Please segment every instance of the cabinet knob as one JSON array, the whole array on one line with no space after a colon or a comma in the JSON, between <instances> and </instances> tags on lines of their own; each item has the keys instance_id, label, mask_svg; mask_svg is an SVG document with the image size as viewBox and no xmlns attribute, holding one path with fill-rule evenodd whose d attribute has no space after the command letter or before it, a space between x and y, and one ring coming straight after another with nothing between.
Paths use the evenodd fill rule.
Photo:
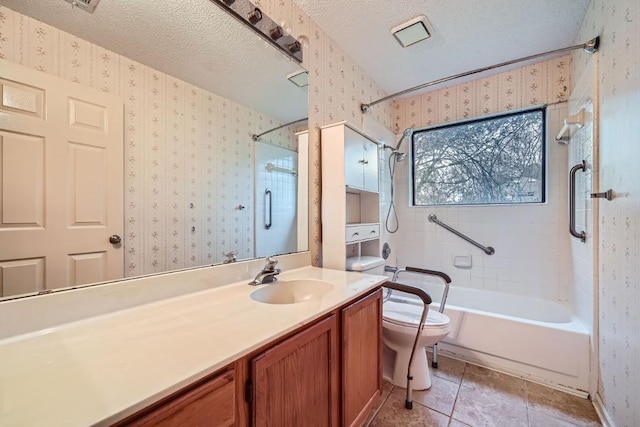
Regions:
<instances>
[{"instance_id":1,"label":"cabinet knob","mask_svg":"<svg viewBox=\"0 0 640 427\"><path fill-rule=\"evenodd\" d=\"M368 161L363 159L358 161L360 162L358 163L364 164L368 164Z\"/></svg>"},{"instance_id":2,"label":"cabinet knob","mask_svg":"<svg viewBox=\"0 0 640 427\"><path fill-rule=\"evenodd\" d=\"M370 234L376 234L376 231L375 230L371 230Z\"/></svg>"},{"instance_id":3,"label":"cabinet knob","mask_svg":"<svg viewBox=\"0 0 640 427\"><path fill-rule=\"evenodd\" d=\"M360 233L357 232L353 233L353 236L359 236L359 234Z\"/></svg>"}]
</instances>

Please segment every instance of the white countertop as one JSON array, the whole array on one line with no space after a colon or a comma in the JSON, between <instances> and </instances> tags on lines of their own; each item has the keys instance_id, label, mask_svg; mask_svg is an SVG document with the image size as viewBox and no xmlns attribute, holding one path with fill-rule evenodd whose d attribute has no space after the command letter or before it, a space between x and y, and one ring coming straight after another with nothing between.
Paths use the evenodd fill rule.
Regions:
<instances>
[{"instance_id":1,"label":"white countertop","mask_svg":"<svg viewBox=\"0 0 640 427\"><path fill-rule=\"evenodd\" d=\"M269 342L327 313L385 281L384 277L310 267L305 267L280 274L279 280L308 279L322 280L334 284L334 289L319 299L294 304L274 305L254 301L248 295L257 288L241 282L176 297L27 334L0 340L0 426L73 426L108 425L131 414L238 359Z\"/></svg>"}]
</instances>

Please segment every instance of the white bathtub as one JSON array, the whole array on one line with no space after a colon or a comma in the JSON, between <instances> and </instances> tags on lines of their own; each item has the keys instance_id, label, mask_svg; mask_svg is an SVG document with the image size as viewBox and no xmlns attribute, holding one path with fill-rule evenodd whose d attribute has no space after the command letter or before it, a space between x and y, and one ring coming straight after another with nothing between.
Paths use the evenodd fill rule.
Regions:
<instances>
[{"instance_id":1,"label":"white bathtub","mask_svg":"<svg viewBox=\"0 0 640 427\"><path fill-rule=\"evenodd\" d=\"M588 389L589 371L589 332L565 305L555 302L497 292L451 286L444 313L451 319L452 331L439 345L439 349L462 359L516 375L585 396ZM426 290L434 301L430 309L438 310L444 285L412 282L401 277L400 282L419 286ZM408 299L412 303L419 303L414 299Z\"/></svg>"}]
</instances>

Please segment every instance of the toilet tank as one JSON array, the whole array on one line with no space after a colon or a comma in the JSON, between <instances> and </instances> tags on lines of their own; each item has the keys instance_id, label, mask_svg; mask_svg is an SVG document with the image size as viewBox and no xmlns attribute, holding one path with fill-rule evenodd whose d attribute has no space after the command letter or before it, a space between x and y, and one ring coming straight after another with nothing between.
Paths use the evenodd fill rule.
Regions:
<instances>
[{"instance_id":1,"label":"toilet tank","mask_svg":"<svg viewBox=\"0 0 640 427\"><path fill-rule=\"evenodd\" d=\"M380 275L384 275L384 259L379 257L369 256L358 256L354 257L346 258L346 271L355 271L370 274Z\"/></svg>"}]
</instances>

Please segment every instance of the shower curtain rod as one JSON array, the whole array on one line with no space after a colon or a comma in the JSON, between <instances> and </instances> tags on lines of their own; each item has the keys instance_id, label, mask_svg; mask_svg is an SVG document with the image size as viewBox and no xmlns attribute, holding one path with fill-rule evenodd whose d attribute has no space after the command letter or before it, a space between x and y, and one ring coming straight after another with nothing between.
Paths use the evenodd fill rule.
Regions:
<instances>
[{"instance_id":1,"label":"shower curtain rod","mask_svg":"<svg viewBox=\"0 0 640 427\"><path fill-rule=\"evenodd\" d=\"M257 141L261 138L260 137L267 134L280 129L300 122L307 121L309 117L304 117L306 118L299 119L279 126L272 129L270 129L260 134L256 135L256 134L252 135L252 137L253 141Z\"/></svg>"},{"instance_id":2,"label":"shower curtain rod","mask_svg":"<svg viewBox=\"0 0 640 427\"><path fill-rule=\"evenodd\" d=\"M367 104L361 104L361 109L362 113L367 113L371 107L377 104L405 94L431 86L460 78L490 70L497 68L530 60L545 56L566 52L582 48L587 53L591 54L597 51L599 47L599 35L585 43L532 55L513 60L508 61L493 65L476 69L436 80L413 87L390 95Z\"/></svg>"}]
</instances>

